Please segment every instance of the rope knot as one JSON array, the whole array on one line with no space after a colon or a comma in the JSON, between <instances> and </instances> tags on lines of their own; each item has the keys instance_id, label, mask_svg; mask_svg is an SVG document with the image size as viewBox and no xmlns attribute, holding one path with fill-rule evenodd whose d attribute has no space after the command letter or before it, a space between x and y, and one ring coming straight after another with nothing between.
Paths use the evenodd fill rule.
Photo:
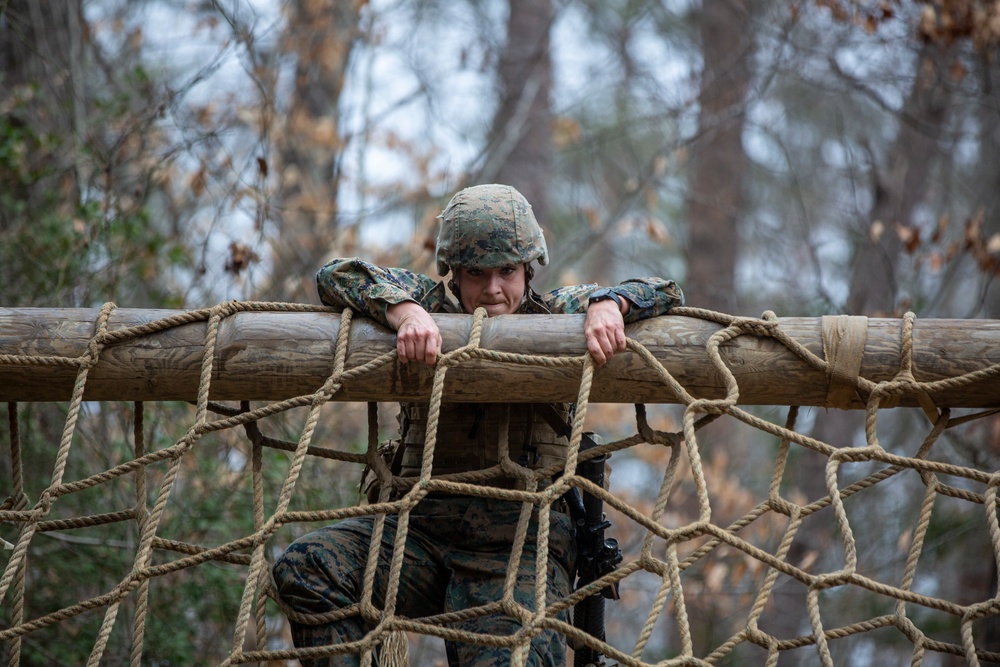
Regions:
<instances>
[{"instance_id":1,"label":"rope knot","mask_svg":"<svg viewBox=\"0 0 1000 667\"><path fill-rule=\"evenodd\" d=\"M733 321L730 328L738 330L742 333L766 337L772 336L774 331L780 326L778 320L764 320L752 318L740 318Z\"/></svg>"}]
</instances>

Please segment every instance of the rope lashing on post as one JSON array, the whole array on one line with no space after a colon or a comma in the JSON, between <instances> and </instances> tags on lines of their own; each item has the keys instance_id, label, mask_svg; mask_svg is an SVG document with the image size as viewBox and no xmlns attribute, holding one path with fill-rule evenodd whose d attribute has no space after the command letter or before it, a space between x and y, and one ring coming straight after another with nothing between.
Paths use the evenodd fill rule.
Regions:
<instances>
[{"instance_id":1,"label":"rope lashing on post","mask_svg":"<svg viewBox=\"0 0 1000 667\"><path fill-rule=\"evenodd\" d=\"M868 317L840 316L826 316L822 317L824 355L828 365L829 388L827 395L827 407L849 408L858 403L864 404L857 395L857 386L863 360L868 327Z\"/></svg>"}]
</instances>

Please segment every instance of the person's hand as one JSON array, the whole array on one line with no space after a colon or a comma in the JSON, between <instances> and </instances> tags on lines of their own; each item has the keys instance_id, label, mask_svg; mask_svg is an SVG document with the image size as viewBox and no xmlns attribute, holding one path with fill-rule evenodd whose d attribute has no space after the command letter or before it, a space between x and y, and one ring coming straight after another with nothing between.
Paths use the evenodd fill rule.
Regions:
<instances>
[{"instance_id":1,"label":"person's hand","mask_svg":"<svg viewBox=\"0 0 1000 667\"><path fill-rule=\"evenodd\" d=\"M403 363L414 361L434 366L443 343L438 326L428 312L416 302L405 301L389 306L386 311L387 319L391 327L397 331L397 350L399 360Z\"/></svg>"},{"instance_id":2,"label":"person's hand","mask_svg":"<svg viewBox=\"0 0 1000 667\"><path fill-rule=\"evenodd\" d=\"M590 303L586 312L585 327L585 334L587 347L597 366L601 367L616 353L626 349L626 340L623 315L615 301L610 299Z\"/></svg>"}]
</instances>

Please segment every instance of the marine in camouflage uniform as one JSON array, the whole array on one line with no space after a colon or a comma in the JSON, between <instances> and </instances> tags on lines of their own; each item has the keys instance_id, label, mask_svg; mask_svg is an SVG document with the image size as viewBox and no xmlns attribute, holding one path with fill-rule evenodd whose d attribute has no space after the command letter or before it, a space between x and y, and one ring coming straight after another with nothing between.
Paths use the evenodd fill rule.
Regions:
<instances>
[{"instance_id":1,"label":"marine in camouflage uniform","mask_svg":"<svg viewBox=\"0 0 1000 667\"><path fill-rule=\"evenodd\" d=\"M468 188L456 194L443 212L437 246L437 268L440 275L454 274L448 285L457 299L448 294L444 283L404 269L378 267L357 258L334 260L317 272L318 291L324 304L350 309L392 327L391 307L413 301L429 313L467 312L472 301L456 282L456 277L525 266L523 294L509 313L586 313L592 304L611 300L624 315L620 323L661 315L684 301L676 283L658 278L633 279L607 289L594 284L565 287L540 295L530 288L531 262L548 263L545 239L526 199L511 186L485 185ZM500 600L520 511L520 503L486 498L429 495L416 506L410 515L405 555L395 613L413 618L479 607ZM560 419L569 422L570 405L444 403L441 408L433 466L434 475L482 470L499 463L501 423L507 422L510 461L530 469L545 468L565 461L568 442L541 413L554 407ZM295 541L274 565L275 583L283 605L299 614L324 614L359 601L374 520L364 516L324 527ZM557 504L550 513L547 590L549 603L570 594L575 554L571 519ZM427 416L427 403L401 405L401 464L394 474L404 477L419 477ZM338 622L316 625L293 622L293 638L298 648L359 641L370 628L357 615ZM468 642L445 642L451 667L500 667L511 663L511 648ZM538 513L535 509L518 569L515 601L529 611L534 608L536 542ZM527 665L562 666L565 662L565 637L547 629L533 637ZM474 633L511 636L522 628L518 619L500 612L449 623L450 628ZM375 580L375 605L383 606L397 517L388 515ZM342 654L304 663L322 667L360 664L359 654ZM485 483L504 488L524 488L519 480L500 477ZM588 332L588 347L600 363L603 355L592 347ZM621 330L618 350L625 345Z\"/></svg>"}]
</instances>

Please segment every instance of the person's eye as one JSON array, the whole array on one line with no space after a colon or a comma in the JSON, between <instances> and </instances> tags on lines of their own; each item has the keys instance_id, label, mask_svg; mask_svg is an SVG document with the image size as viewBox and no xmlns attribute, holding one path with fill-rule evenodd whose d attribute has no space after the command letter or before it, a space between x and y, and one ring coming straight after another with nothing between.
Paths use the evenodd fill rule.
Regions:
<instances>
[{"instance_id":1,"label":"person's eye","mask_svg":"<svg viewBox=\"0 0 1000 667\"><path fill-rule=\"evenodd\" d=\"M483 275L483 271L480 269L467 269L467 273L472 276L478 276L476 277Z\"/></svg>"},{"instance_id":2,"label":"person's eye","mask_svg":"<svg viewBox=\"0 0 1000 667\"><path fill-rule=\"evenodd\" d=\"M501 270L501 274L506 276L509 275L513 274L515 272L515 268L513 267L503 267Z\"/></svg>"}]
</instances>

